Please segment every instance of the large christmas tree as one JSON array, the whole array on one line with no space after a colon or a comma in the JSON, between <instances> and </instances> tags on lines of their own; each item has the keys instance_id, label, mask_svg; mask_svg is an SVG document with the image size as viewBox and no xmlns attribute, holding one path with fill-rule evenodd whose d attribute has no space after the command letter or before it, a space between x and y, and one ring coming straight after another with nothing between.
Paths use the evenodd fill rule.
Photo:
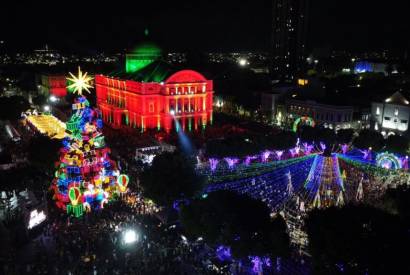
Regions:
<instances>
[{"instance_id":1,"label":"large christmas tree","mask_svg":"<svg viewBox=\"0 0 410 275\"><path fill-rule=\"evenodd\" d=\"M63 147L60 151L60 160L57 165L52 187L54 191L57 206L67 211L68 214L72 214L77 217L81 216L85 211L88 212L97 209L103 208L105 204L127 190L128 178L126 175L121 175L114 162L109 157L110 150L105 146L104 137L101 132L103 124L99 110L91 108L88 100L82 95L83 91L89 92L91 78L81 72L80 68L77 76L72 75L67 79L73 83L68 87L70 91L78 95L72 107L73 113L66 125L67 135L63 140Z\"/></svg>"}]
</instances>

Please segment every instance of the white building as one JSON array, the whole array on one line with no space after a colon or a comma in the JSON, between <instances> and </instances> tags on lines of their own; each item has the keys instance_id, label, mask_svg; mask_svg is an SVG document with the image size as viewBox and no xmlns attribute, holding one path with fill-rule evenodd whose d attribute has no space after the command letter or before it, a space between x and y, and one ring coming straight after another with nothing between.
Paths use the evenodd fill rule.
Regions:
<instances>
[{"instance_id":1,"label":"white building","mask_svg":"<svg viewBox=\"0 0 410 275\"><path fill-rule=\"evenodd\" d=\"M402 93L398 91L389 97L382 103L373 102L371 111L373 123L374 130L381 131L382 134L393 134L400 133L404 132L408 130L410 114L410 101Z\"/></svg>"}]
</instances>

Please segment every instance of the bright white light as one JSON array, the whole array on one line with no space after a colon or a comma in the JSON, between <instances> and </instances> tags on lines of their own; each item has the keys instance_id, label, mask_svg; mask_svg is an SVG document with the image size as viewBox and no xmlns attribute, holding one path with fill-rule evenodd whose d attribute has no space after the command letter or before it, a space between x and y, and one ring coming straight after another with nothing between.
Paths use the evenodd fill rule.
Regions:
<instances>
[{"instance_id":1,"label":"bright white light","mask_svg":"<svg viewBox=\"0 0 410 275\"><path fill-rule=\"evenodd\" d=\"M188 242L187 238L183 235L181 235L182 242L185 244L188 244Z\"/></svg>"},{"instance_id":2,"label":"bright white light","mask_svg":"<svg viewBox=\"0 0 410 275\"><path fill-rule=\"evenodd\" d=\"M53 95L52 94L49 98L51 102L55 102L59 99Z\"/></svg>"},{"instance_id":3,"label":"bright white light","mask_svg":"<svg viewBox=\"0 0 410 275\"><path fill-rule=\"evenodd\" d=\"M175 114L175 110L171 109L170 112L170 113L173 117Z\"/></svg>"},{"instance_id":4,"label":"bright white light","mask_svg":"<svg viewBox=\"0 0 410 275\"><path fill-rule=\"evenodd\" d=\"M242 58L238 60L238 62L240 66L247 66L245 65L249 64L247 60L243 58Z\"/></svg>"},{"instance_id":5,"label":"bright white light","mask_svg":"<svg viewBox=\"0 0 410 275\"><path fill-rule=\"evenodd\" d=\"M137 235L135 231L133 230L129 230L125 231L123 238L125 244L128 244L133 243L137 241Z\"/></svg>"},{"instance_id":6,"label":"bright white light","mask_svg":"<svg viewBox=\"0 0 410 275\"><path fill-rule=\"evenodd\" d=\"M31 210L30 217L28 228L29 229L30 229L43 222L46 218L46 216L43 210L40 212L36 211L38 210L36 209L32 211Z\"/></svg>"},{"instance_id":7,"label":"bright white light","mask_svg":"<svg viewBox=\"0 0 410 275\"><path fill-rule=\"evenodd\" d=\"M50 106L46 105L43 107L44 111L48 112L49 110L50 112Z\"/></svg>"}]
</instances>

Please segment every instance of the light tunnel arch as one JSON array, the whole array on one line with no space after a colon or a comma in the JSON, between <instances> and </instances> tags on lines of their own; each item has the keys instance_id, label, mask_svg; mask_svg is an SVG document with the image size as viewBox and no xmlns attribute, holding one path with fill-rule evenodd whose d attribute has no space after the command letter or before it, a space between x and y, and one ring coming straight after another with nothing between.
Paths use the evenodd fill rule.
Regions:
<instances>
[{"instance_id":1,"label":"light tunnel arch","mask_svg":"<svg viewBox=\"0 0 410 275\"><path fill-rule=\"evenodd\" d=\"M301 116L303 117L299 117L294 121L292 129L295 132L297 132L298 127L300 123L304 123L309 126L314 127L315 127L316 124L312 117L306 116Z\"/></svg>"}]
</instances>

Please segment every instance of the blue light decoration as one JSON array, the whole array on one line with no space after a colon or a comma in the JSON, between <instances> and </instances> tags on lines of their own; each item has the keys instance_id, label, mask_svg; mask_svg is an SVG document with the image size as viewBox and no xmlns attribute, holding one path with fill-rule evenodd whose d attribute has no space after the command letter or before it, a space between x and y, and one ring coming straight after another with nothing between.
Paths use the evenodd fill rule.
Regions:
<instances>
[{"instance_id":1,"label":"blue light decoration","mask_svg":"<svg viewBox=\"0 0 410 275\"><path fill-rule=\"evenodd\" d=\"M216 251L216 255L217 257L221 262L230 261L232 260L231 248L228 246L221 245L217 247Z\"/></svg>"},{"instance_id":2,"label":"blue light decoration","mask_svg":"<svg viewBox=\"0 0 410 275\"><path fill-rule=\"evenodd\" d=\"M379 153L376 157L376 163L378 167L383 167L381 168L392 170L401 169L402 167L402 165L400 159L393 154L392 153L384 152L383 153Z\"/></svg>"},{"instance_id":3,"label":"blue light decoration","mask_svg":"<svg viewBox=\"0 0 410 275\"><path fill-rule=\"evenodd\" d=\"M228 157L224 158L224 159L228 165L229 169L233 169L235 165L239 162L239 159L237 158Z\"/></svg>"},{"instance_id":4,"label":"blue light decoration","mask_svg":"<svg viewBox=\"0 0 410 275\"><path fill-rule=\"evenodd\" d=\"M303 192L303 185L307 177L315 157L312 155L305 157L283 161L275 162L275 166L271 167L272 171L264 173L260 175L250 176L252 172L248 170L248 174L241 172L240 174L241 178L237 180L229 180L207 185L206 193L213 192L219 190L231 190L242 194L246 194L256 199L263 200L272 210L280 208L284 204L293 197L293 191L298 192L298 191ZM293 188L289 188L289 176L291 179ZM263 166L259 166L260 167L267 167L268 163Z\"/></svg>"},{"instance_id":5,"label":"blue light decoration","mask_svg":"<svg viewBox=\"0 0 410 275\"><path fill-rule=\"evenodd\" d=\"M219 160L215 158L209 158L209 165L212 172L214 172L216 169L219 162Z\"/></svg>"},{"instance_id":6,"label":"blue light decoration","mask_svg":"<svg viewBox=\"0 0 410 275\"><path fill-rule=\"evenodd\" d=\"M366 61L360 61L355 64L354 71L356 73L362 73L371 72L373 71L373 67L371 63Z\"/></svg>"}]
</instances>

